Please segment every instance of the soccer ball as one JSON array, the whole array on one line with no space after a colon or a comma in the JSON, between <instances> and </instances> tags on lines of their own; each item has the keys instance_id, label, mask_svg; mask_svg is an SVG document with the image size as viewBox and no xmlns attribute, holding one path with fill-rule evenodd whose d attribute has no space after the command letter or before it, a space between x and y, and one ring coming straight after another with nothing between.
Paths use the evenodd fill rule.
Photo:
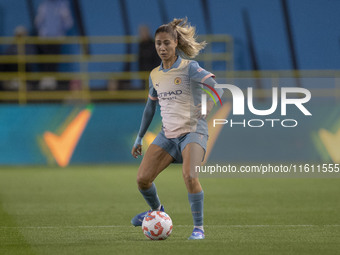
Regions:
<instances>
[{"instance_id":1,"label":"soccer ball","mask_svg":"<svg viewBox=\"0 0 340 255\"><path fill-rule=\"evenodd\" d=\"M142 228L144 235L148 238L152 240L164 240L171 234L173 226L172 221L169 215L164 212L160 211L152 211L145 216L142 224Z\"/></svg>"}]
</instances>

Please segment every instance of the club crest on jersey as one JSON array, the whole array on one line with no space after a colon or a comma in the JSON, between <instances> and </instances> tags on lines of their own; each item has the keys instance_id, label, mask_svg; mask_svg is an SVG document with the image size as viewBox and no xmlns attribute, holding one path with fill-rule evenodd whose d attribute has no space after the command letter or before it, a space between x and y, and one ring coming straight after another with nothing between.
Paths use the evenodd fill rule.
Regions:
<instances>
[{"instance_id":1,"label":"club crest on jersey","mask_svg":"<svg viewBox=\"0 0 340 255\"><path fill-rule=\"evenodd\" d=\"M181 84L182 81L180 77L176 77L174 81L175 85L177 85Z\"/></svg>"}]
</instances>

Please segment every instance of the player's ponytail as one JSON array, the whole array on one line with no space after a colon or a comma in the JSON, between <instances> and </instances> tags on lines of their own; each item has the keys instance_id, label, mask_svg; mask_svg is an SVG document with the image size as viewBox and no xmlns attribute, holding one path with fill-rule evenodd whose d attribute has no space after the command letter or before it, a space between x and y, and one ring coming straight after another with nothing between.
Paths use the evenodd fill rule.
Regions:
<instances>
[{"instance_id":1,"label":"player's ponytail","mask_svg":"<svg viewBox=\"0 0 340 255\"><path fill-rule=\"evenodd\" d=\"M166 32L172 35L175 40L178 39L178 44L177 48L184 57L193 58L197 56L201 50L208 44L204 41L200 43L196 41L195 27L192 26L188 23L187 18L183 19L176 19L167 24L161 26L156 30L155 35L161 32Z\"/></svg>"}]
</instances>

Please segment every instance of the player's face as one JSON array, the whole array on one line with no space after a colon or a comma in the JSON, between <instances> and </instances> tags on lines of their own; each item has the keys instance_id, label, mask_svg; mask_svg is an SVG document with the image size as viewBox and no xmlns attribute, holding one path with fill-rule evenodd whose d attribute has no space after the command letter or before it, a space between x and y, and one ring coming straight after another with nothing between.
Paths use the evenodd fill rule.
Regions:
<instances>
[{"instance_id":1,"label":"player's face","mask_svg":"<svg viewBox=\"0 0 340 255\"><path fill-rule=\"evenodd\" d=\"M175 39L168 33L164 32L159 32L155 37L155 44L156 50L159 56L162 60L163 61L167 61L173 58L176 54L177 40L173 40Z\"/></svg>"}]
</instances>

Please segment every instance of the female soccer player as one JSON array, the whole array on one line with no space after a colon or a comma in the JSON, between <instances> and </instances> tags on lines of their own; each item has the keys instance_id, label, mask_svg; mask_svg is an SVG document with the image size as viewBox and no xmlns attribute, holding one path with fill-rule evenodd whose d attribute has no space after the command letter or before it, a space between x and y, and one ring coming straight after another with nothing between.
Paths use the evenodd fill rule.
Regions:
<instances>
[{"instance_id":1,"label":"female soccer player","mask_svg":"<svg viewBox=\"0 0 340 255\"><path fill-rule=\"evenodd\" d=\"M164 169L172 163L183 163L183 176L188 193L188 197L193 217L194 229L189 239L204 239L203 218L203 191L195 170L195 166L201 165L206 149L208 134L206 119L201 113L201 99L202 87L207 85L213 87L216 83L213 74L201 68L196 61L184 59L193 58L198 55L199 51L205 47L205 42L197 42L195 38L195 28L188 24L186 19L174 19L173 21L158 28L155 33L155 48L162 61L160 65L151 71L149 79L149 97L143 115L139 132L132 149L131 154L136 158L142 154L142 140L154 116L157 100L160 105L163 126L160 132L146 152L139 168L137 176L137 182L139 190L152 210L164 210L157 193L156 187L153 181ZM136 215L130 222L135 226L141 226L144 217L149 211ZM214 105L212 100L208 100L206 108L208 114ZM222 95L223 91L219 89L217 94Z\"/></svg>"}]
</instances>

